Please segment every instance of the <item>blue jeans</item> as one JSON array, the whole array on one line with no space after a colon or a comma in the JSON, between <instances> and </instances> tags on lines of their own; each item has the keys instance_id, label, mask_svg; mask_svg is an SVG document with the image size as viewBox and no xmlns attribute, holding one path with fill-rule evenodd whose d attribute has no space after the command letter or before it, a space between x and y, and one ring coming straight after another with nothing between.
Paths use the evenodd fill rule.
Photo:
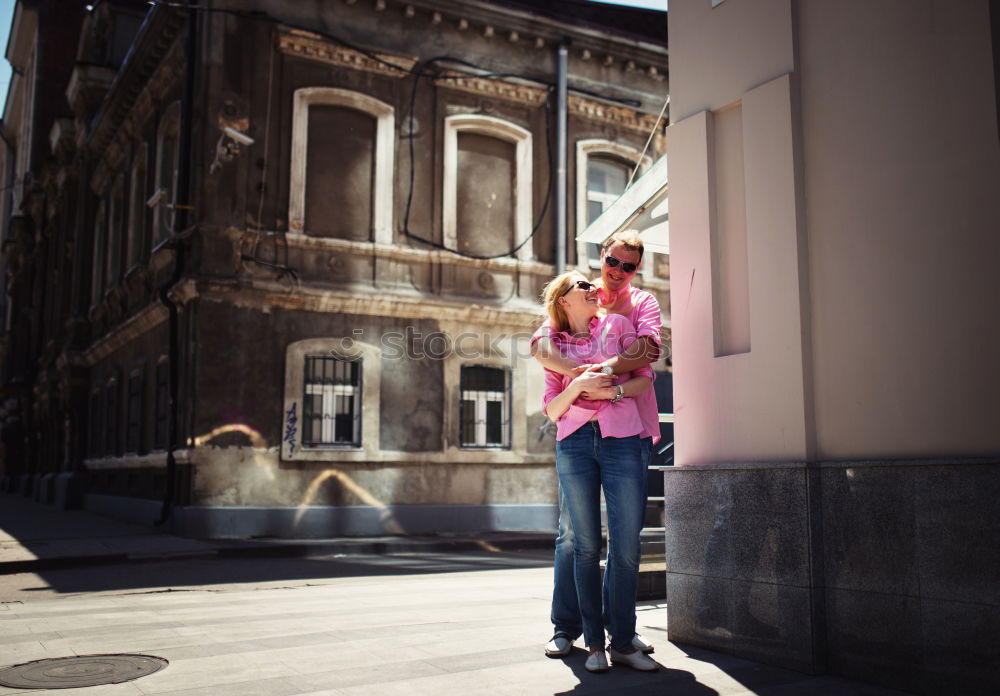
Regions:
<instances>
[{"instance_id":1,"label":"blue jeans","mask_svg":"<svg viewBox=\"0 0 1000 696\"><path fill-rule=\"evenodd\" d=\"M611 648L629 651L635 630L635 605L640 552L640 536L646 504L646 482L651 440L637 437L603 438L596 420L586 424L556 445L556 463L560 486L560 533L556 546L552 619L557 631L562 631L574 638L582 631L587 646L603 646L605 626L611 636ZM602 582L599 564L602 541L600 506L600 491L603 486L607 506L609 549L605 575ZM573 591L574 586L578 611L574 612Z\"/></svg>"}]
</instances>

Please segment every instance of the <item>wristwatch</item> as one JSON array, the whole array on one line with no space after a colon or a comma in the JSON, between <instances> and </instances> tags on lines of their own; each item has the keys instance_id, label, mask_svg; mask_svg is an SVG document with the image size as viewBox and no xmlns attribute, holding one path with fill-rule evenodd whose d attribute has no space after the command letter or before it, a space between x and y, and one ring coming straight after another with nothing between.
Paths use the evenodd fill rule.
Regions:
<instances>
[{"instance_id":1,"label":"wristwatch","mask_svg":"<svg viewBox=\"0 0 1000 696\"><path fill-rule=\"evenodd\" d=\"M609 365L604 364L606 365L602 365L600 372L606 375L612 375L613 373L613 368Z\"/></svg>"},{"instance_id":2,"label":"wristwatch","mask_svg":"<svg viewBox=\"0 0 1000 696\"><path fill-rule=\"evenodd\" d=\"M624 396L624 387L620 384L616 386L617 393L615 397L610 400L610 403L614 404L621 400Z\"/></svg>"}]
</instances>

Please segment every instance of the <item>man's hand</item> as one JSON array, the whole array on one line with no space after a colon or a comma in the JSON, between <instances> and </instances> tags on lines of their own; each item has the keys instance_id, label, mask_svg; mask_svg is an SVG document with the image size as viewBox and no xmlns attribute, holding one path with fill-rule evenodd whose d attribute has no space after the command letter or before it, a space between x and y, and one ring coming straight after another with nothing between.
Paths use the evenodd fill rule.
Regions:
<instances>
[{"instance_id":1,"label":"man's hand","mask_svg":"<svg viewBox=\"0 0 1000 696\"><path fill-rule=\"evenodd\" d=\"M600 393L601 391L611 387L612 381L612 376L604 374L598 370L590 369L585 369L570 383L581 395L585 395L589 393Z\"/></svg>"},{"instance_id":2,"label":"man's hand","mask_svg":"<svg viewBox=\"0 0 1000 696\"><path fill-rule=\"evenodd\" d=\"M581 396L586 400L590 400L594 401L599 400L609 400L614 398L617 394L617 389L614 385L584 392Z\"/></svg>"}]
</instances>

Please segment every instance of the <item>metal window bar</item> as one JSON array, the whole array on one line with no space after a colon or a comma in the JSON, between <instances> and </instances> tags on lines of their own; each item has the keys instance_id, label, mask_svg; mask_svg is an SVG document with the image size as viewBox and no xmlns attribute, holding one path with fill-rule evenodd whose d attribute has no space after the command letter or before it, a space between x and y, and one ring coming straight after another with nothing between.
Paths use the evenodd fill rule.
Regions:
<instances>
[{"instance_id":1,"label":"metal window bar","mask_svg":"<svg viewBox=\"0 0 1000 696\"><path fill-rule=\"evenodd\" d=\"M327 356L305 356L302 445L309 447L332 446L359 446L361 441L361 360L348 360Z\"/></svg>"},{"instance_id":2,"label":"metal window bar","mask_svg":"<svg viewBox=\"0 0 1000 696\"><path fill-rule=\"evenodd\" d=\"M460 447L479 448L505 449L510 447L511 420L510 415L510 382L507 369L482 366L466 366L461 368L460 387Z\"/></svg>"}]
</instances>

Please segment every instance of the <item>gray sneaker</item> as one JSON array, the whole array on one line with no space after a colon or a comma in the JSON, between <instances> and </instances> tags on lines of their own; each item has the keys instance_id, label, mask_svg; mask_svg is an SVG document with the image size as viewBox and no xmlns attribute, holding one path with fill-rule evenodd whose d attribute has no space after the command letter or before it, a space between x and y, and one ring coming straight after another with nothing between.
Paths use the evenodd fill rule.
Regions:
<instances>
[{"instance_id":1,"label":"gray sneaker","mask_svg":"<svg viewBox=\"0 0 1000 696\"><path fill-rule=\"evenodd\" d=\"M569 654L573 646L573 641L566 633L558 632L552 638L545 646L545 655L551 658L555 658L564 657Z\"/></svg>"},{"instance_id":2,"label":"gray sneaker","mask_svg":"<svg viewBox=\"0 0 1000 696\"><path fill-rule=\"evenodd\" d=\"M654 646L640 635L636 633L633 637L632 642L632 646L637 650L645 654L650 654L654 652Z\"/></svg>"},{"instance_id":3,"label":"gray sneaker","mask_svg":"<svg viewBox=\"0 0 1000 696\"><path fill-rule=\"evenodd\" d=\"M622 664L630 667L636 670L646 672L653 672L659 670L659 664L638 650L631 653L621 653L613 649L608 649L612 664Z\"/></svg>"}]
</instances>

